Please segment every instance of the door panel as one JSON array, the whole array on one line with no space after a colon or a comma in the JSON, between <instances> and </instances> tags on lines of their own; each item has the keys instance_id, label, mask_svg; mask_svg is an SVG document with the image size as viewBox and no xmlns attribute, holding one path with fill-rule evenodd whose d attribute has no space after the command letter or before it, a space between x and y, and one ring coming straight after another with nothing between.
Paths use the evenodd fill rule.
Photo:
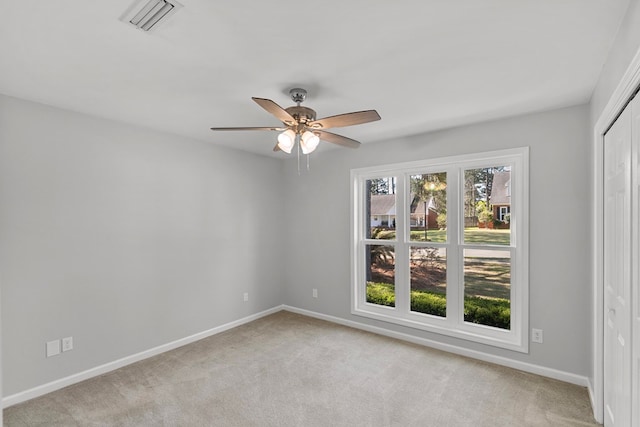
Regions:
<instances>
[{"instance_id":1,"label":"door panel","mask_svg":"<svg viewBox=\"0 0 640 427\"><path fill-rule=\"evenodd\" d=\"M639 241L640 235L640 179L639 175L640 167L640 96L635 96L630 105L632 113L631 169L632 185L632 211L631 215L632 233L632 254L634 261L632 262L631 295L632 306L631 310L632 322L631 328L632 362L632 392L631 396L632 418L632 425L640 425L640 283L640 246Z\"/></svg>"},{"instance_id":2,"label":"door panel","mask_svg":"<svg viewBox=\"0 0 640 427\"><path fill-rule=\"evenodd\" d=\"M629 426L631 421L631 347L630 343L631 321L631 257L631 108L627 108L617 120L605 136L604 145L605 154L604 159L604 303L605 314L604 343L604 388L605 426Z\"/></svg>"}]
</instances>

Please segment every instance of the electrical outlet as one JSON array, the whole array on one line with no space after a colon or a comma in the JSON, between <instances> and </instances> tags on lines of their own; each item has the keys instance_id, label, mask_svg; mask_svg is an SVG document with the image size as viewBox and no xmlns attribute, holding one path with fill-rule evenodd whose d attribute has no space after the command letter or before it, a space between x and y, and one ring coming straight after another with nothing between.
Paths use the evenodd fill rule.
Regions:
<instances>
[{"instance_id":1,"label":"electrical outlet","mask_svg":"<svg viewBox=\"0 0 640 427\"><path fill-rule=\"evenodd\" d=\"M73 337L67 337L62 339L62 352L64 352L69 351L73 349Z\"/></svg>"},{"instance_id":2,"label":"electrical outlet","mask_svg":"<svg viewBox=\"0 0 640 427\"><path fill-rule=\"evenodd\" d=\"M46 343L46 357L51 357L57 355L61 353L60 342L60 340L55 340Z\"/></svg>"},{"instance_id":3,"label":"electrical outlet","mask_svg":"<svg viewBox=\"0 0 640 427\"><path fill-rule=\"evenodd\" d=\"M532 342L541 343L543 343L543 330L541 329L537 329L533 328L532 331Z\"/></svg>"},{"instance_id":4,"label":"electrical outlet","mask_svg":"<svg viewBox=\"0 0 640 427\"><path fill-rule=\"evenodd\" d=\"M249 294L250 293L246 292L243 294L243 298L246 303L249 299Z\"/></svg>"},{"instance_id":5,"label":"electrical outlet","mask_svg":"<svg viewBox=\"0 0 640 427\"><path fill-rule=\"evenodd\" d=\"M318 298L318 292L316 288L313 288L312 293L313 298Z\"/></svg>"}]
</instances>

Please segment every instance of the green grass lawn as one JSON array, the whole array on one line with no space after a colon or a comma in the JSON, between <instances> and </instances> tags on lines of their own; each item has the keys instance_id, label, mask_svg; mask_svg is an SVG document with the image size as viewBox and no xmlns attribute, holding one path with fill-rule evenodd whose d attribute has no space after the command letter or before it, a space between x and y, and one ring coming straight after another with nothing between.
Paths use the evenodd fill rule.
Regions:
<instances>
[{"instance_id":1,"label":"green grass lawn","mask_svg":"<svg viewBox=\"0 0 640 427\"><path fill-rule=\"evenodd\" d=\"M510 243L510 229L480 229L476 227L469 227L464 230L465 243L473 243L500 245L508 246ZM446 230L435 229L433 230L427 230L427 241L443 243L446 242ZM377 233L377 238L385 240L391 240L395 239L396 235L394 230L384 230ZM425 241L425 230L411 230L411 241Z\"/></svg>"},{"instance_id":2,"label":"green grass lawn","mask_svg":"<svg viewBox=\"0 0 640 427\"><path fill-rule=\"evenodd\" d=\"M506 258L481 258L465 257L464 278L464 289L465 295L510 300L511 268L510 259Z\"/></svg>"},{"instance_id":3,"label":"green grass lawn","mask_svg":"<svg viewBox=\"0 0 640 427\"><path fill-rule=\"evenodd\" d=\"M464 235L465 243L471 244L475 243L499 245L503 245L507 246L510 245L510 229L480 229L476 227L465 228Z\"/></svg>"},{"instance_id":4,"label":"green grass lawn","mask_svg":"<svg viewBox=\"0 0 640 427\"><path fill-rule=\"evenodd\" d=\"M427 238L425 241L425 230L411 230L411 241L423 241L442 242L446 242L446 229L435 229L433 230L427 230L426 234Z\"/></svg>"},{"instance_id":5,"label":"green grass lawn","mask_svg":"<svg viewBox=\"0 0 640 427\"><path fill-rule=\"evenodd\" d=\"M510 329L510 303L508 299L494 298L490 299L470 296L465 296L464 309L464 321L505 329ZM446 313L446 295L442 293L411 290L411 310L417 312L444 317ZM367 296L367 302L380 305L395 307L395 294L393 285L386 283L380 283L368 282L366 290Z\"/></svg>"},{"instance_id":6,"label":"green grass lawn","mask_svg":"<svg viewBox=\"0 0 640 427\"><path fill-rule=\"evenodd\" d=\"M502 257L502 250L483 250L469 253L478 256L464 256L464 321L510 330L510 307L511 259ZM411 311L418 312L442 317L446 316L446 277L439 278L438 273L446 270L446 262L436 257L425 268L421 263L421 259L411 261ZM393 275L381 274L374 281L367 283L367 302L391 307L395 307L395 295L393 285L385 282L393 281ZM510 229L481 229L474 227L464 229L465 243L509 246L510 242ZM446 230L427 230L427 241L436 242L446 242ZM371 234L381 240L395 240L395 230L378 230ZM425 241L424 230L412 230L411 241ZM372 262L372 270L379 271L373 268L376 264Z\"/></svg>"}]
</instances>

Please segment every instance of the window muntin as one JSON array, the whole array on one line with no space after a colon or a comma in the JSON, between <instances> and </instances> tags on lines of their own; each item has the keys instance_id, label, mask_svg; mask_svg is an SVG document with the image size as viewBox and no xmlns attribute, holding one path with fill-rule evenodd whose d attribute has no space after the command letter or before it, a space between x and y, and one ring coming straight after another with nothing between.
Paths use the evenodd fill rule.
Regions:
<instances>
[{"instance_id":1,"label":"window muntin","mask_svg":"<svg viewBox=\"0 0 640 427\"><path fill-rule=\"evenodd\" d=\"M352 313L359 315L523 352L528 351L528 293L527 236L528 149L524 148L352 170L353 229L352 238ZM491 190L468 178L470 173L482 169L495 173L508 171L509 222L508 227L479 230L469 217L479 198L491 196ZM371 181L384 179L391 190L385 190L395 198L395 223L386 229L389 234L383 239L376 238L368 221L367 205L371 192ZM393 284L386 282L385 289L387 301L378 296L374 299L369 296L374 289L373 281L366 278L372 271L368 257L372 246L386 246L393 250ZM415 214L415 181L433 182L436 178L441 187L427 185L426 190L441 191L434 200L442 199L445 203L440 203L441 224L432 230L430 223L425 233L424 221L419 223ZM479 306L498 299L502 309L498 316L483 317ZM479 270L487 272L497 268L499 278L487 276L484 295L477 275ZM438 293L438 301L425 303L424 290ZM495 211L499 217L500 206Z\"/></svg>"}]
</instances>

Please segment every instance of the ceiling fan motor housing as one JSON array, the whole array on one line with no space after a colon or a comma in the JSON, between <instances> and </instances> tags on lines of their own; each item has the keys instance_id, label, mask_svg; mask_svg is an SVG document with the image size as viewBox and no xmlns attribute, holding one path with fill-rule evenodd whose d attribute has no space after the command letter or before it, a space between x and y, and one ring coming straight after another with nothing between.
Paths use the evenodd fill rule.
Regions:
<instances>
[{"instance_id":1,"label":"ceiling fan motor housing","mask_svg":"<svg viewBox=\"0 0 640 427\"><path fill-rule=\"evenodd\" d=\"M291 115L300 125L304 125L315 120L316 118L316 113L313 109L306 107L301 106L297 105L299 106L294 106L286 108L285 111Z\"/></svg>"}]
</instances>

